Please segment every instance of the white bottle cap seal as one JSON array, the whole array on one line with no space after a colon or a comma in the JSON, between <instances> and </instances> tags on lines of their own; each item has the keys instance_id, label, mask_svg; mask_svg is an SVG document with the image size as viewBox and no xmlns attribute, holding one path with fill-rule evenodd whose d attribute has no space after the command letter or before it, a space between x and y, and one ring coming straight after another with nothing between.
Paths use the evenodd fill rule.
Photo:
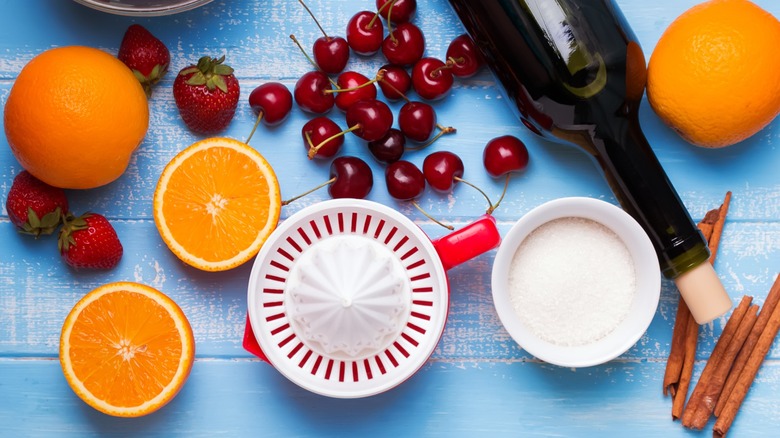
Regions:
<instances>
[{"instance_id":1,"label":"white bottle cap seal","mask_svg":"<svg viewBox=\"0 0 780 438\"><path fill-rule=\"evenodd\" d=\"M731 299L725 290L711 263L705 262L676 278L675 282L692 315L698 324L705 324L724 314L731 308L733 304Z\"/></svg>"}]
</instances>

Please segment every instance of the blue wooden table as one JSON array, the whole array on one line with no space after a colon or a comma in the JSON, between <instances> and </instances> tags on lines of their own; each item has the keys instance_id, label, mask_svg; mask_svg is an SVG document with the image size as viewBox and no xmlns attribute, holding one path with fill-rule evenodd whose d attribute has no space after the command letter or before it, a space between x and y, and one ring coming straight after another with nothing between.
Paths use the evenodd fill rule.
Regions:
<instances>
[{"instance_id":1,"label":"blue wooden table","mask_svg":"<svg viewBox=\"0 0 780 438\"><path fill-rule=\"evenodd\" d=\"M162 242L152 219L151 197L159 175L170 157L199 138L183 126L170 93L175 72L203 55L225 55L240 79L242 97L237 115L225 135L244 140L255 121L246 99L252 89L265 81L280 81L292 88L297 78L311 68L288 37L294 33L308 48L320 32L296 0L218 0L196 10L165 17L137 18L108 15L65 0L35 1L2 0L0 18L0 101L4 104L14 80L27 61L44 50L63 45L90 45L115 54L125 29L132 23L143 24L172 50L172 71L157 88L150 102L151 119L148 133L121 179L98 189L68 192L73 210L103 212L115 226L126 250L119 267L107 272L75 272L60 262L52 236L36 240L16 233L3 208L0 228L0 437L103 435L156 436L531 436L710 436L712 423L702 432L688 432L670 418L670 399L662 397L662 380L677 302L677 290L664 280L660 304L649 330L631 350L605 365L581 369L560 368L540 362L521 350L502 328L491 301L489 279L494 251L450 270L451 304L447 328L432 358L411 380L382 395L356 400L330 399L304 391L241 348L250 263L225 273L204 273L181 264ZM164 409L141 419L118 419L100 414L79 400L65 382L56 354L63 318L79 298L99 285L119 280L139 281L164 291L182 307L194 329L198 355L191 376L181 393ZM780 146L780 120L741 144L718 151L689 146L659 121L645 101L641 110L642 124L659 158L695 220L719 205L728 189L734 194L715 269L735 302L746 293L762 302L780 267ZM495 213L502 234L528 210L546 201L566 196L587 196L617 203L596 168L580 151L536 139L517 122L488 71L470 79L457 81L449 96L435 104L441 123L458 129L432 148L454 150L466 161L466 178L497 196L502 186L481 169L482 146L496 135L513 134L526 141L531 155L530 168L511 182L507 198ZM287 122L276 129L261 128L251 142L277 170L284 199L327 179L328 165L306 160L299 129L309 117L296 108ZM780 347L774 345L733 427L734 436L769 435L780 427ZM649 57L665 26L697 0L617 0ZM449 41L464 31L446 0L420 1L416 22L426 34L426 54L443 58ZM484 212L485 202L477 192L461 184L452 195L425 194L421 206L457 228ZM329 32L343 35L348 19L359 10L375 8L372 0L308 2ZM433 238L445 233L410 206L390 199L380 178L369 198L407 213ZM0 200L3 206L13 178L21 169L3 139L0 143ZM695 380L726 320L719 319L701 328ZM370 76L383 64L381 56L364 58L353 56L348 67ZM345 152L367 158L377 175L383 175L356 137L347 137ZM284 208L281 219L328 196L323 190ZM780 17L780 1L756 0L759 5ZM426 151L407 155L420 165Z\"/></svg>"}]
</instances>

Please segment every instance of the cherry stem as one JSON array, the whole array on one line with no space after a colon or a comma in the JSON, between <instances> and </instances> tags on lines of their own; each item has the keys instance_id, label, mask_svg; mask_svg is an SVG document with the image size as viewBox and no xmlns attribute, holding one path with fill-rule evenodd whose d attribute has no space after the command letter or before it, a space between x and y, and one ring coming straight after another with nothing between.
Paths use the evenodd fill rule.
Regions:
<instances>
[{"instance_id":1,"label":"cherry stem","mask_svg":"<svg viewBox=\"0 0 780 438\"><path fill-rule=\"evenodd\" d=\"M423 209L419 205L415 200L412 200L411 202L413 206L417 208L423 215L437 224L449 230L454 230L454 227L451 226L443 223L433 217Z\"/></svg>"},{"instance_id":2,"label":"cherry stem","mask_svg":"<svg viewBox=\"0 0 780 438\"><path fill-rule=\"evenodd\" d=\"M397 0L393 0L392 2L388 2L382 5L371 20L366 26L366 31L374 27L374 21L379 18L379 14L381 14L383 9L390 5L390 9L387 12L387 30L390 34L390 39L395 43L395 37L393 37L393 31L392 24L390 21L390 15L393 11L393 6Z\"/></svg>"},{"instance_id":3,"label":"cherry stem","mask_svg":"<svg viewBox=\"0 0 780 438\"><path fill-rule=\"evenodd\" d=\"M323 91L327 94L354 91L366 87L375 83L379 81L383 78L383 73L378 73L376 77L366 82L355 87L347 88L341 89L343 88L338 88L338 84L336 89L329 89ZM381 69L380 72L384 72Z\"/></svg>"},{"instance_id":4,"label":"cherry stem","mask_svg":"<svg viewBox=\"0 0 780 438\"><path fill-rule=\"evenodd\" d=\"M312 18L317 26L318 26L320 30L327 40L330 40L330 38L323 28L320 24L315 16L306 4L301 0L298 2L302 5Z\"/></svg>"},{"instance_id":5,"label":"cherry stem","mask_svg":"<svg viewBox=\"0 0 780 438\"><path fill-rule=\"evenodd\" d=\"M488 195L484 191L474 184L464 179L454 175L453 179L458 182L465 184L473 188L479 192L488 201L489 207L486 213L489 214L498 206L493 205Z\"/></svg>"},{"instance_id":6,"label":"cherry stem","mask_svg":"<svg viewBox=\"0 0 780 438\"><path fill-rule=\"evenodd\" d=\"M302 53L306 58L318 71L323 72L320 68L312 58L307 54L305 50L297 39L294 35L295 34L291 34L290 37L292 40L298 47ZM329 81L335 86L337 86L336 82L328 76Z\"/></svg>"},{"instance_id":7,"label":"cherry stem","mask_svg":"<svg viewBox=\"0 0 780 438\"><path fill-rule=\"evenodd\" d=\"M497 202L488 209L487 214L491 214L499 205L502 201L507 191L508 186L510 178L511 178L511 173L507 173L506 176L502 193L500 197Z\"/></svg>"},{"instance_id":8,"label":"cherry stem","mask_svg":"<svg viewBox=\"0 0 780 438\"><path fill-rule=\"evenodd\" d=\"M316 154L325 144L334 139L356 130L361 128L361 125L358 123L351 127L346 130L342 131L327 138L315 146L313 146L310 138L307 131L306 135L307 139L310 146L308 153L308 158L313 159Z\"/></svg>"},{"instance_id":9,"label":"cherry stem","mask_svg":"<svg viewBox=\"0 0 780 438\"><path fill-rule=\"evenodd\" d=\"M443 70L452 68L452 63L451 65L449 62L431 71L429 75L430 77L435 79L436 78L440 75Z\"/></svg>"},{"instance_id":10,"label":"cherry stem","mask_svg":"<svg viewBox=\"0 0 780 438\"><path fill-rule=\"evenodd\" d=\"M443 135L457 132L456 128L452 127L444 127L437 123L437 127L439 128L439 132L432 138L425 143L421 145L417 146L412 146L406 147L406 150L415 151L423 149L429 146L433 143L439 138Z\"/></svg>"},{"instance_id":11,"label":"cherry stem","mask_svg":"<svg viewBox=\"0 0 780 438\"><path fill-rule=\"evenodd\" d=\"M308 195L336 181L336 177L334 177L329 180L301 194L287 200L282 201L281 205L284 206L288 205L296 200Z\"/></svg>"},{"instance_id":12,"label":"cherry stem","mask_svg":"<svg viewBox=\"0 0 780 438\"><path fill-rule=\"evenodd\" d=\"M390 36L393 43L396 43L396 40L393 34L392 21L391 22L392 11L393 7L397 0L393 0L392 2L389 2L390 6L388 10L388 17L387 21L388 31ZM384 5L383 6L387 5L387 3Z\"/></svg>"},{"instance_id":13,"label":"cherry stem","mask_svg":"<svg viewBox=\"0 0 780 438\"><path fill-rule=\"evenodd\" d=\"M244 143L248 145L256 130L260 122L264 115L264 111L260 111L252 129L248 137Z\"/></svg>"},{"instance_id":14,"label":"cherry stem","mask_svg":"<svg viewBox=\"0 0 780 438\"><path fill-rule=\"evenodd\" d=\"M366 26L366 30L370 30L374 25L376 20L377 20L380 15L381 11L389 4L385 3L374 15L367 25Z\"/></svg>"},{"instance_id":15,"label":"cherry stem","mask_svg":"<svg viewBox=\"0 0 780 438\"><path fill-rule=\"evenodd\" d=\"M295 43L306 58L315 68L319 69L319 67L313 59L307 54L305 50L297 39L294 35L295 34L291 34L290 37L294 43Z\"/></svg>"},{"instance_id":16,"label":"cherry stem","mask_svg":"<svg viewBox=\"0 0 780 438\"><path fill-rule=\"evenodd\" d=\"M446 62L447 63L445 64L450 66L459 64L465 62L465 59L462 57L455 58L453 57L449 57Z\"/></svg>"}]
</instances>

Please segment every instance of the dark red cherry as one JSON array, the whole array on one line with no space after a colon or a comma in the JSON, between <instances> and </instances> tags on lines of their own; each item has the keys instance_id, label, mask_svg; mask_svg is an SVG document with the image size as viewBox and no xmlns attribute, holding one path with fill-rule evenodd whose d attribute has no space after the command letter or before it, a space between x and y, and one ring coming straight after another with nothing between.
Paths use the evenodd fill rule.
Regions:
<instances>
[{"instance_id":1,"label":"dark red cherry","mask_svg":"<svg viewBox=\"0 0 780 438\"><path fill-rule=\"evenodd\" d=\"M394 64L402 66L410 66L414 64L423 57L425 46L425 39L423 33L418 27L410 22L400 23L382 42L382 52L390 64Z\"/></svg>"},{"instance_id":2,"label":"dark red cherry","mask_svg":"<svg viewBox=\"0 0 780 438\"><path fill-rule=\"evenodd\" d=\"M314 60L321 70L329 74L337 74L343 71L349 59L349 47L347 41L341 37L324 36L317 39L313 46L313 50Z\"/></svg>"},{"instance_id":3,"label":"dark red cherry","mask_svg":"<svg viewBox=\"0 0 780 438\"><path fill-rule=\"evenodd\" d=\"M279 124L285 120L290 113L292 106L292 95L288 88L282 84L277 82L267 82L255 88L250 94L248 100L251 108L262 117L262 122L268 126L274 126Z\"/></svg>"},{"instance_id":4,"label":"dark red cherry","mask_svg":"<svg viewBox=\"0 0 780 438\"><path fill-rule=\"evenodd\" d=\"M400 160L405 150L406 137L399 129L392 128L388 130L387 134L380 139L368 142L368 148L373 157L379 162L385 164L389 164Z\"/></svg>"},{"instance_id":5,"label":"dark red cherry","mask_svg":"<svg viewBox=\"0 0 780 438\"><path fill-rule=\"evenodd\" d=\"M529 155L526 147L523 142L514 136L507 135L495 138L489 141L486 146L483 153L483 160L484 166L488 173L493 177L499 177L508 173L523 170L527 167L529 160Z\"/></svg>"},{"instance_id":6,"label":"dark red cherry","mask_svg":"<svg viewBox=\"0 0 780 438\"><path fill-rule=\"evenodd\" d=\"M438 59L429 57L420 59L414 66L411 77L414 90L423 98L429 100L435 100L444 97L451 88L454 81L450 68L445 65L445 63Z\"/></svg>"},{"instance_id":7,"label":"dark red cherry","mask_svg":"<svg viewBox=\"0 0 780 438\"><path fill-rule=\"evenodd\" d=\"M451 66L452 74L461 78L466 78L475 75L485 63L484 58L471 37L467 34L463 34L452 40L448 47L446 54L447 64Z\"/></svg>"},{"instance_id":8,"label":"dark red cherry","mask_svg":"<svg viewBox=\"0 0 780 438\"><path fill-rule=\"evenodd\" d=\"M382 77L378 83L381 90L386 99L392 101L403 99L411 88L411 78L408 72L403 67L395 65L388 64L381 67L379 71L382 72Z\"/></svg>"},{"instance_id":9,"label":"dark red cherry","mask_svg":"<svg viewBox=\"0 0 780 438\"><path fill-rule=\"evenodd\" d=\"M312 118L303 126L301 131L304 144L308 152L309 158L328 158L337 154L344 142L344 135L339 135L343 130L332 120L323 116Z\"/></svg>"},{"instance_id":10,"label":"dark red cherry","mask_svg":"<svg viewBox=\"0 0 780 438\"><path fill-rule=\"evenodd\" d=\"M399 111L398 118L398 124L401 131L407 137L411 140L418 142L424 142L428 141L437 125L437 119L435 111L432 106L426 103L417 101L411 101L403 105Z\"/></svg>"},{"instance_id":11,"label":"dark red cherry","mask_svg":"<svg viewBox=\"0 0 780 438\"><path fill-rule=\"evenodd\" d=\"M339 89L344 90L348 89L352 91L338 91L335 101L335 105L341 110L346 112L351 105L360 100L371 99L375 99L377 95L377 91L376 87L369 78L359 73L352 71L347 71L338 76L337 83Z\"/></svg>"},{"instance_id":12,"label":"dark red cherry","mask_svg":"<svg viewBox=\"0 0 780 438\"><path fill-rule=\"evenodd\" d=\"M447 151L437 151L427 156L424 161L422 172L428 184L436 190L442 192L447 192L451 190L458 179L463 177L464 171L464 165L462 160L454 153Z\"/></svg>"},{"instance_id":13,"label":"dark red cherry","mask_svg":"<svg viewBox=\"0 0 780 438\"><path fill-rule=\"evenodd\" d=\"M382 17L394 23L399 24L405 22L411 21L417 9L417 4L416 0L376 0L376 7Z\"/></svg>"},{"instance_id":14,"label":"dark red cherry","mask_svg":"<svg viewBox=\"0 0 780 438\"><path fill-rule=\"evenodd\" d=\"M393 115L387 104L381 101L374 99L357 101L350 106L346 113L346 121L349 128L355 135L367 141L373 141L382 138L392 126L393 122Z\"/></svg>"},{"instance_id":15,"label":"dark red cherry","mask_svg":"<svg viewBox=\"0 0 780 438\"><path fill-rule=\"evenodd\" d=\"M369 194L373 186L373 173L367 163L359 158L352 156L341 156L333 160L330 167L330 177L333 182L329 184L328 191L332 198L354 198L363 199Z\"/></svg>"},{"instance_id":16,"label":"dark red cherry","mask_svg":"<svg viewBox=\"0 0 780 438\"><path fill-rule=\"evenodd\" d=\"M384 27L381 21L374 12L368 11L361 11L354 15L348 23L346 31L346 38L349 46L356 54L367 56L372 55L378 51L382 45L384 34Z\"/></svg>"},{"instance_id":17,"label":"dark red cherry","mask_svg":"<svg viewBox=\"0 0 780 438\"><path fill-rule=\"evenodd\" d=\"M386 169L385 176L388 193L394 198L398 200L407 201L418 198L424 191L425 187L425 178L419 168L410 161L400 160L388 165Z\"/></svg>"},{"instance_id":18,"label":"dark red cherry","mask_svg":"<svg viewBox=\"0 0 780 438\"><path fill-rule=\"evenodd\" d=\"M323 114L329 111L334 105L334 97L332 93L325 91L332 89L330 81L327 75L320 71L314 71L306 72L296 83L294 90L294 97L295 101L301 109L307 112L317 114Z\"/></svg>"}]
</instances>

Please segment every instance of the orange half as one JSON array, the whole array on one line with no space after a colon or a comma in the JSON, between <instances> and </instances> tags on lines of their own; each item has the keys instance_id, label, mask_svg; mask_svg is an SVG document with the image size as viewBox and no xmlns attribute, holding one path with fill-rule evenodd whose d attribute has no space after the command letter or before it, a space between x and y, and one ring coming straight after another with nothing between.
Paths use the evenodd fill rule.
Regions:
<instances>
[{"instance_id":1,"label":"orange half","mask_svg":"<svg viewBox=\"0 0 780 438\"><path fill-rule=\"evenodd\" d=\"M154 412L169 402L180 390L189 375L194 359L195 344L191 327L183 312L174 301L154 288L133 282L118 282L104 285L88 293L75 305L64 322L60 343L60 361L66 380L75 393L90 406L106 414L123 417L137 417Z\"/></svg>"},{"instance_id":2,"label":"orange half","mask_svg":"<svg viewBox=\"0 0 780 438\"><path fill-rule=\"evenodd\" d=\"M169 249L185 263L204 271L220 271L234 268L254 257L277 225L281 209L281 197L278 181L272 168L262 155L251 147L234 139L216 137L198 141L178 154L163 170L154 195L153 212L158 231Z\"/></svg>"}]
</instances>

